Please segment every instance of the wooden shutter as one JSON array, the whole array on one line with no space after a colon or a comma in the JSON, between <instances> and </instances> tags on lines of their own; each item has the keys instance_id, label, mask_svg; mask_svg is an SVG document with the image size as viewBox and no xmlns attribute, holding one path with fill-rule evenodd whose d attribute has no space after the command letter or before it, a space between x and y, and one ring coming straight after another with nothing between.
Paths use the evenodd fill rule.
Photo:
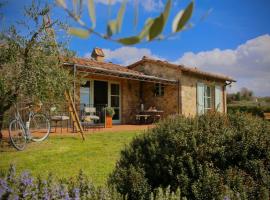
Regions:
<instances>
[{"instance_id":1,"label":"wooden shutter","mask_svg":"<svg viewBox=\"0 0 270 200\"><path fill-rule=\"evenodd\" d=\"M220 86L215 86L215 110L219 112L222 112L223 108L222 110L223 107L222 98L222 87Z\"/></svg>"},{"instance_id":2,"label":"wooden shutter","mask_svg":"<svg viewBox=\"0 0 270 200\"><path fill-rule=\"evenodd\" d=\"M197 114L199 115L204 114L204 84L202 83L197 83Z\"/></svg>"}]
</instances>

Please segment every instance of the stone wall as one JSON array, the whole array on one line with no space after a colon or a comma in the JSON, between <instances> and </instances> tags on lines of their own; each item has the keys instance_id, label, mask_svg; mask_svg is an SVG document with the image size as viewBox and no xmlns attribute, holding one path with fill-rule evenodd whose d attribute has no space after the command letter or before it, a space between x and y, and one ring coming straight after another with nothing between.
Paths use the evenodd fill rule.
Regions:
<instances>
[{"instance_id":1,"label":"stone wall","mask_svg":"<svg viewBox=\"0 0 270 200\"><path fill-rule=\"evenodd\" d=\"M122 95L122 123L125 124L134 124L136 121L135 117L138 112L139 112L140 108L140 83L139 81L127 80L123 80L121 85L122 85L121 89Z\"/></svg>"},{"instance_id":2,"label":"stone wall","mask_svg":"<svg viewBox=\"0 0 270 200\"><path fill-rule=\"evenodd\" d=\"M223 90L223 112L226 112L226 94L225 87L223 82L215 82L211 80L206 80L202 78L196 77L192 75L182 74L180 70L172 68L165 66L161 66L147 63L149 64L136 66L134 69L145 73L151 75L153 75L169 79L179 80L181 85L165 85L164 92L164 96L155 96L154 91L155 83L143 82L132 80L104 76L90 75L83 78L90 79L107 81L111 81L120 83L121 93L121 124L134 124L136 115L140 110L140 106L143 102L146 110L151 106L155 106L159 110L163 110L165 117L172 114L182 114L188 116L193 116L197 114L197 82L203 82L212 85L218 84L222 86ZM77 97L76 102L79 102L79 84L76 90L78 98ZM141 83L141 89L142 95L140 98L140 85ZM142 101L139 99L142 97Z\"/></svg>"},{"instance_id":3,"label":"stone wall","mask_svg":"<svg viewBox=\"0 0 270 200\"><path fill-rule=\"evenodd\" d=\"M193 116L197 114L197 83L199 82L210 85L212 88L212 107L215 107L215 103L214 98L215 100L214 90L215 92L214 86L217 85L221 86L223 89L222 95L223 94L222 112L226 112L226 91L224 91L224 83L211 81L196 77L182 74L181 82L182 94L181 92L182 100L182 114L186 116Z\"/></svg>"},{"instance_id":4,"label":"stone wall","mask_svg":"<svg viewBox=\"0 0 270 200\"><path fill-rule=\"evenodd\" d=\"M192 116L196 115L197 111L197 97L196 93L197 91L196 87L198 79L193 77L189 76L182 75L181 82L181 88L182 106L182 114L186 116L192 115L190 116Z\"/></svg>"},{"instance_id":5,"label":"stone wall","mask_svg":"<svg viewBox=\"0 0 270 200\"><path fill-rule=\"evenodd\" d=\"M165 117L172 114L177 114L178 112L179 106L177 102L178 102L178 94L177 92L178 86L174 85L165 85L164 90L164 96L155 96L154 91L155 83L148 83L144 82L143 85L142 96L145 109L147 109L152 106L154 106L159 110L160 110L164 111L163 116Z\"/></svg>"},{"instance_id":6,"label":"stone wall","mask_svg":"<svg viewBox=\"0 0 270 200\"><path fill-rule=\"evenodd\" d=\"M164 96L159 97L154 95L154 89L155 83L150 83L144 82L143 85L143 101L145 105L145 109L147 109L151 106L155 106L158 110L163 110L164 112L164 117L173 114L181 113L181 87L178 87L178 85L165 85L164 92ZM157 65L150 63L144 63L143 65L139 65L134 68L133 69L144 73L148 75L152 75L163 78L175 80L179 80L181 76L181 73L180 69L171 68L165 65L163 66Z\"/></svg>"}]
</instances>

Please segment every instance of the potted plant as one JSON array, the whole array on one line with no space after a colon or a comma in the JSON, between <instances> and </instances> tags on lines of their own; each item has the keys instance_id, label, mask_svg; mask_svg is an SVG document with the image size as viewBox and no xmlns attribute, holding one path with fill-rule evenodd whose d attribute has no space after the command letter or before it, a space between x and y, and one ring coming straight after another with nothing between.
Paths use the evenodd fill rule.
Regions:
<instances>
[{"instance_id":1,"label":"potted plant","mask_svg":"<svg viewBox=\"0 0 270 200\"><path fill-rule=\"evenodd\" d=\"M113 108L111 107L106 107L105 110L106 116L105 123L105 127L107 128L111 128L112 126L112 117L114 116L115 112Z\"/></svg>"}]
</instances>

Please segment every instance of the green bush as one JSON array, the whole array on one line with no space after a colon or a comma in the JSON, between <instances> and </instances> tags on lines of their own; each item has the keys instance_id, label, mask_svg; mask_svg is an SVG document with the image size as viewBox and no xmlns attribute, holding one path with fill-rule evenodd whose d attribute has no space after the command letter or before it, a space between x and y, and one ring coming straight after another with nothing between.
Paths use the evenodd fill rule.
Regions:
<instances>
[{"instance_id":1,"label":"green bush","mask_svg":"<svg viewBox=\"0 0 270 200\"><path fill-rule=\"evenodd\" d=\"M214 113L194 118L179 117L167 119L159 124L154 128L139 136L133 140L129 147L122 151L120 160L118 161L115 169L109 178L109 183L114 186L121 194L126 195L132 200L135 194L137 199L150 199L150 192L154 192L158 187L165 188L170 187L170 191L175 191L180 188L182 198L191 199L269 199L270 179L270 124L258 118L247 115L240 114L236 114L225 116ZM143 186L143 191L138 192L138 185Z\"/></svg>"},{"instance_id":2,"label":"green bush","mask_svg":"<svg viewBox=\"0 0 270 200\"><path fill-rule=\"evenodd\" d=\"M262 117L263 119L264 115L264 112L270 112L270 107L264 106L245 105L228 105L228 113L235 113L239 112L253 114L251 115Z\"/></svg>"}]
</instances>

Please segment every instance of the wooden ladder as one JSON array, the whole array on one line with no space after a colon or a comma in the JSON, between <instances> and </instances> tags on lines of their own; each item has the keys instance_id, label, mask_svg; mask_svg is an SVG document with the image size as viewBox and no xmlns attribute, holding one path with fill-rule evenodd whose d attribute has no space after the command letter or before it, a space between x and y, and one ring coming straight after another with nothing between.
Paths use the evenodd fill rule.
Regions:
<instances>
[{"instance_id":1,"label":"wooden ladder","mask_svg":"<svg viewBox=\"0 0 270 200\"><path fill-rule=\"evenodd\" d=\"M83 140L85 140L83 128L82 127L76 110L74 102L70 93L66 91L65 94L66 99L68 103L69 112L70 112L72 120L75 126L76 130L80 132L81 135Z\"/></svg>"}]
</instances>

